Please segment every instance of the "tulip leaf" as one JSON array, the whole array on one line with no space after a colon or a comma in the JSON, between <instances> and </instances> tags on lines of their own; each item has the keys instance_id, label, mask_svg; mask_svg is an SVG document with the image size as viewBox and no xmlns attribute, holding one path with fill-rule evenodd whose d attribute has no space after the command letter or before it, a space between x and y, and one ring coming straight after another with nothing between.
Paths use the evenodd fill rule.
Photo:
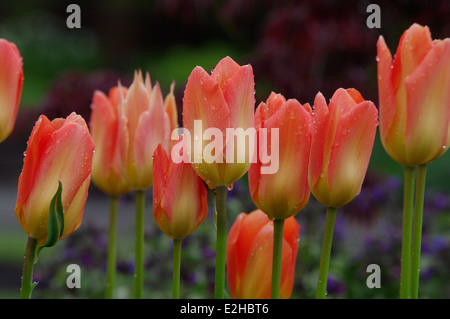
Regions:
<instances>
[{"instance_id":1,"label":"tulip leaf","mask_svg":"<svg viewBox=\"0 0 450 319\"><path fill-rule=\"evenodd\" d=\"M45 244L37 248L37 256L44 247L51 247L55 245L62 235L64 230L64 215L62 201L62 184L59 180L58 188L54 196L51 201L49 209L48 221L47 240Z\"/></svg>"}]
</instances>

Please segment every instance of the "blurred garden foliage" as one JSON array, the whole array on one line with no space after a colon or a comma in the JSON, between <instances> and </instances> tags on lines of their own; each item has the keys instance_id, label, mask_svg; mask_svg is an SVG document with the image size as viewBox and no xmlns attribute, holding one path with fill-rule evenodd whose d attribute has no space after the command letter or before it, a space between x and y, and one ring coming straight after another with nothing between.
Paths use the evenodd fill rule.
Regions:
<instances>
[{"instance_id":1,"label":"blurred garden foliage","mask_svg":"<svg viewBox=\"0 0 450 319\"><path fill-rule=\"evenodd\" d=\"M68 1L43 0L38 3L21 1L0 2L0 37L16 43L23 57L25 79L21 106L15 131L0 147L0 194L5 188L16 189L27 139L38 116L43 113L50 118L67 116L73 110L89 120L91 96L96 88L106 92L119 81L124 85L130 85L134 69L149 71L153 82L158 81L166 95L173 80L181 125L182 98L188 75L197 64L209 71L223 56L229 55L240 64L250 63L254 69L256 88L256 103L266 100L271 91L312 104L314 96L320 90L328 100L336 89L354 87L367 99L378 104L376 74L376 42L379 35L383 35L392 52L403 31L414 22L429 26L434 38L444 38L450 36L450 1L414 1L398 0L381 2L381 29L368 29L366 23L368 1L212 0L96 1L80 2L82 29L67 29L66 24ZM338 212L330 271L329 298L396 298L398 294L401 236L401 167L388 157L377 138L368 173L361 195ZM86 211L82 227L53 250L43 254L34 274L40 282L33 295L38 298L69 297L103 298L107 232L107 199L92 185L89 197L104 199L104 211ZM427 182L420 295L426 298L450 298L450 239L448 232L450 225L450 168L448 153L429 166ZM208 298L212 296L214 273L214 248L215 234L212 218L208 218L183 244L181 297ZM312 196L309 205L297 215L301 231L293 298L314 298L325 212ZM171 243L152 221L153 216L148 206L146 218L146 297L170 298L172 256ZM0 267L7 270L19 268L17 281L0 288L1 295L14 298L20 282L21 263L10 257L16 240L26 241L23 237L9 235L14 227L21 233L20 225L14 220L14 207L0 205L0 236L3 243L0 247ZM131 233L129 238L120 238L117 297L131 297L133 264L133 237ZM249 212L255 208L248 193L247 180L243 178L236 183L229 201L229 226L240 211ZM79 263L82 269L82 289L69 290L65 285L66 267L70 263ZM369 289L366 285L366 266L373 263L379 264L382 272L381 289ZM88 214L100 214L105 216L103 224L90 222ZM130 206L130 196L123 197L121 206Z\"/></svg>"}]
</instances>

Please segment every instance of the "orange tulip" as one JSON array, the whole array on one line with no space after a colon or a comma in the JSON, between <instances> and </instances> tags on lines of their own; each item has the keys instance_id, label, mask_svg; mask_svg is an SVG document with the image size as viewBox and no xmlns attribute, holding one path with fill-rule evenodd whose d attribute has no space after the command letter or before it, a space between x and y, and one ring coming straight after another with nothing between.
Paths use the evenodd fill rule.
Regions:
<instances>
[{"instance_id":1,"label":"orange tulip","mask_svg":"<svg viewBox=\"0 0 450 319\"><path fill-rule=\"evenodd\" d=\"M228 280L231 296L234 298L251 299L266 299L270 298L271 292L271 279L272 265L269 261L272 259L273 247L273 221L269 220L266 214L259 210L256 210L248 214L240 213L230 230L227 243L227 270ZM290 297L292 292L293 286L298 245L300 227L293 216L285 220L284 227L282 249L281 284L280 297L286 299Z\"/></svg>"},{"instance_id":2,"label":"orange tulip","mask_svg":"<svg viewBox=\"0 0 450 319\"><path fill-rule=\"evenodd\" d=\"M438 40L432 40L429 28L414 24L404 32L400 40L394 60L382 36L380 36L377 45L378 77L381 141L388 154L395 160L405 166L415 166L431 162L443 154L450 145L450 39Z\"/></svg>"},{"instance_id":3,"label":"orange tulip","mask_svg":"<svg viewBox=\"0 0 450 319\"><path fill-rule=\"evenodd\" d=\"M171 134L171 125L169 116L164 107L164 102L160 87L157 82L152 89L150 78L147 72L145 83L141 72L135 72L134 81L128 89L126 96L119 109L119 142L120 162L128 181L134 190L144 190L152 186L153 182L152 155L160 142L165 150L169 149Z\"/></svg>"},{"instance_id":4,"label":"orange tulip","mask_svg":"<svg viewBox=\"0 0 450 319\"><path fill-rule=\"evenodd\" d=\"M131 188L120 167L118 147L118 110L122 97L126 96L126 88L120 87L114 87L109 92L109 96L106 96L103 92L95 91L93 96L90 123L91 134L96 146L96 151L93 156L92 173L92 180L95 185L108 195L117 196L130 192Z\"/></svg>"},{"instance_id":5,"label":"orange tulip","mask_svg":"<svg viewBox=\"0 0 450 319\"><path fill-rule=\"evenodd\" d=\"M0 39L0 143L7 138L13 130L17 115L20 100L22 91L24 77L23 74L23 63L20 53L15 44L11 43L4 39Z\"/></svg>"},{"instance_id":6,"label":"orange tulip","mask_svg":"<svg viewBox=\"0 0 450 319\"><path fill-rule=\"evenodd\" d=\"M267 129L267 142L259 138L264 135L257 134L258 139L258 160L252 164L249 170L249 184L251 196L256 206L268 215L270 219L284 219L294 215L302 209L308 202L310 194L308 183L308 168L311 140L312 110L308 104L302 105L295 99L286 100L281 94L271 93L266 103L261 103L258 107L255 114L255 126L259 131ZM261 160L262 154L269 154L279 153L277 160L278 171L267 174L262 173L263 164ZM272 139L272 135L276 133L274 129L278 130L278 139Z\"/></svg>"},{"instance_id":7,"label":"orange tulip","mask_svg":"<svg viewBox=\"0 0 450 319\"><path fill-rule=\"evenodd\" d=\"M181 239L192 233L201 224L208 214L207 197L207 192L204 184L200 177L196 174L190 163L174 163L169 157L161 145L158 146L154 153L153 166L154 185L153 186L153 211L156 222L161 230L171 239ZM181 139L178 143L183 143Z\"/></svg>"},{"instance_id":8,"label":"orange tulip","mask_svg":"<svg viewBox=\"0 0 450 319\"><path fill-rule=\"evenodd\" d=\"M229 57L225 57L217 65L210 76L203 68L196 66L188 78L183 101L183 125L193 137L190 157L195 170L211 189L221 186L227 186L232 184L246 173L249 168L253 155L254 136L251 131L254 127L254 84L253 71L250 65L240 66ZM214 139L213 143L217 143L211 152L206 151L212 146L204 141L213 139L208 134L212 129L218 130L221 136ZM230 129L237 133L236 128L242 133L248 133L248 143L243 143L246 138L244 134L235 141L235 135L231 136ZM236 159L239 154L243 154L242 160ZM200 148L196 146L196 140L200 140ZM200 122L200 126L196 126L197 121Z\"/></svg>"},{"instance_id":9,"label":"orange tulip","mask_svg":"<svg viewBox=\"0 0 450 319\"><path fill-rule=\"evenodd\" d=\"M28 236L37 240L37 246L42 245L46 242L49 211L50 203L58 188L59 180L62 185L62 202L64 214L64 230L61 238L67 237L80 226L90 183L92 160L94 149L94 143L91 137L87 126L83 118L73 112L66 119L58 118L50 122L46 116L41 115L33 129L28 142L23 168L18 181L18 193L15 211L16 217Z\"/></svg>"},{"instance_id":10,"label":"orange tulip","mask_svg":"<svg viewBox=\"0 0 450 319\"><path fill-rule=\"evenodd\" d=\"M312 137L308 179L311 191L315 198L325 206L337 208L347 203L360 193L361 187L368 167L378 123L378 113L374 104L363 99L359 92L353 89L338 89L331 99L328 107L324 97L320 92L316 95L314 106L314 125Z\"/></svg>"}]
</instances>

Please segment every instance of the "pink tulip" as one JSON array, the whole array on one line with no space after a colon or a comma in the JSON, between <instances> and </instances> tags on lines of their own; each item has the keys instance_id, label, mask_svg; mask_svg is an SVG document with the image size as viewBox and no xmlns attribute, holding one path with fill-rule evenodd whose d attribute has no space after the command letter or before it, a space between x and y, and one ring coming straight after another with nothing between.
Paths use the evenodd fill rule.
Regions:
<instances>
[{"instance_id":1,"label":"pink tulip","mask_svg":"<svg viewBox=\"0 0 450 319\"><path fill-rule=\"evenodd\" d=\"M121 170L118 146L118 117L119 107L122 98L126 96L127 89L123 87L115 87L110 90L108 97L101 91L95 91L93 96L90 123L91 134L96 146L96 151L93 158L92 177L93 183L100 189L108 195L117 196L124 194L130 191L131 187Z\"/></svg>"},{"instance_id":2,"label":"pink tulip","mask_svg":"<svg viewBox=\"0 0 450 319\"><path fill-rule=\"evenodd\" d=\"M91 170L94 144L84 119L72 112L66 119L59 118L50 121L42 114L33 129L28 142L23 168L18 181L18 193L15 211L16 217L28 236L37 240L38 247L46 242L50 203L56 192L60 181L62 185L62 202L64 214L64 231L61 238L67 237L80 226L91 178Z\"/></svg>"},{"instance_id":3,"label":"pink tulip","mask_svg":"<svg viewBox=\"0 0 450 319\"><path fill-rule=\"evenodd\" d=\"M414 23L401 37L394 60L382 36L377 43L378 77L381 140L385 149L390 156L398 162L406 166L415 166L431 162L446 152L450 144L450 39L438 40L432 40L429 28Z\"/></svg>"},{"instance_id":4,"label":"pink tulip","mask_svg":"<svg viewBox=\"0 0 450 319\"><path fill-rule=\"evenodd\" d=\"M153 182L153 165L152 156L158 144L162 144L163 148L168 151L169 149L171 134L171 125L169 116L164 107L164 102L160 87L158 83L152 88L149 75L146 74L145 83L141 72L135 72L134 81L128 89L128 92L119 109L119 144L120 160L122 168L128 181L134 190L144 190L152 186Z\"/></svg>"},{"instance_id":5,"label":"pink tulip","mask_svg":"<svg viewBox=\"0 0 450 319\"><path fill-rule=\"evenodd\" d=\"M298 213L308 202L310 194L308 183L308 167L310 152L311 138L312 110L308 104L302 105L295 99L286 100L281 94L272 93L267 100L259 105L255 114L255 125L258 130L258 138L260 130L267 130L267 142L257 139L258 154L279 153L276 173L264 174L261 169L263 165L259 155L257 161L251 165L248 175L251 196L256 206L268 215L270 219L285 219ZM272 135L274 129L278 130L278 139L273 140L276 144L272 145Z\"/></svg>"},{"instance_id":6,"label":"pink tulip","mask_svg":"<svg viewBox=\"0 0 450 319\"><path fill-rule=\"evenodd\" d=\"M358 91L351 89L347 90L339 89L334 93L328 106L324 97L321 93L317 93L314 104L314 126L312 136L310 161L309 166L309 184L312 193L317 200L326 206L336 208L347 203L360 193L361 187L368 167L378 123L378 111L372 102L364 100Z\"/></svg>"}]
</instances>

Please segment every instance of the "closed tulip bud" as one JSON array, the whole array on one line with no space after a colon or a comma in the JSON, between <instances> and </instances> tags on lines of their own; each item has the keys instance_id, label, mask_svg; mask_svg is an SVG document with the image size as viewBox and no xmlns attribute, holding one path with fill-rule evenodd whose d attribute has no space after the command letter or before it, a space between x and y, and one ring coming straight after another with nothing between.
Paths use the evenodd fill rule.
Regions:
<instances>
[{"instance_id":1,"label":"closed tulip bud","mask_svg":"<svg viewBox=\"0 0 450 319\"><path fill-rule=\"evenodd\" d=\"M15 44L11 43L4 39L0 39L0 142L4 141L9 136L13 129L15 124L21 96L24 78L23 73L23 63L20 53Z\"/></svg>"},{"instance_id":2,"label":"closed tulip bud","mask_svg":"<svg viewBox=\"0 0 450 319\"><path fill-rule=\"evenodd\" d=\"M220 61L210 75L202 68L198 66L193 70L188 79L183 100L183 125L192 136L192 144L190 157L195 170L211 189L221 186L229 186L244 175L248 170L253 157L254 139L254 82L253 71L250 65L240 66L228 56ZM217 130L219 134L212 136ZM201 144L197 148L197 142Z\"/></svg>"},{"instance_id":3,"label":"closed tulip bud","mask_svg":"<svg viewBox=\"0 0 450 319\"><path fill-rule=\"evenodd\" d=\"M126 96L126 88L122 87L114 87L109 92L109 96L106 96L103 92L95 91L93 96L90 123L90 128L92 137L96 146L96 151L93 156L92 175L92 181L97 187L108 195L117 196L127 193L131 188L120 167L118 145L118 109L121 102L122 98Z\"/></svg>"},{"instance_id":4,"label":"closed tulip bud","mask_svg":"<svg viewBox=\"0 0 450 319\"><path fill-rule=\"evenodd\" d=\"M360 193L361 187L368 167L378 123L378 113L374 104L363 99L359 92L353 89L346 90L338 89L334 94L328 106L325 99L321 93L317 93L314 104L314 123L312 137L308 179L311 191L315 198L325 206L337 208L347 203Z\"/></svg>"},{"instance_id":5,"label":"closed tulip bud","mask_svg":"<svg viewBox=\"0 0 450 319\"><path fill-rule=\"evenodd\" d=\"M232 298L247 299L268 299L271 295L271 278L272 266L271 262L273 251L273 221L269 220L266 214L259 210L256 210L248 214L243 213L239 214L230 230L227 243L227 274L230 291ZM280 297L286 299L290 297L292 292L293 287L298 245L300 227L293 216L285 220L284 227L282 249L281 274L281 282Z\"/></svg>"},{"instance_id":6,"label":"closed tulip bud","mask_svg":"<svg viewBox=\"0 0 450 319\"><path fill-rule=\"evenodd\" d=\"M208 214L207 197L207 192L204 184L200 177L196 174L190 163L174 163L169 157L162 146L159 144L155 151L153 161L153 174L154 178L153 193L153 211L156 222L161 230L171 239L181 239L192 233L201 224ZM182 138L176 143L183 143Z\"/></svg>"},{"instance_id":7,"label":"closed tulip bud","mask_svg":"<svg viewBox=\"0 0 450 319\"><path fill-rule=\"evenodd\" d=\"M395 160L405 166L415 166L431 162L446 152L450 144L450 39L438 40L432 40L429 28L414 23L401 37L394 60L382 36L380 36L377 45L378 77L380 120L380 134L383 145L388 154Z\"/></svg>"},{"instance_id":8,"label":"closed tulip bud","mask_svg":"<svg viewBox=\"0 0 450 319\"><path fill-rule=\"evenodd\" d=\"M284 219L294 215L302 209L308 202L310 194L308 183L308 168L311 140L312 111L308 103L302 106L298 101L293 99L286 101L283 95L272 93L265 103L261 103L258 107L255 114L255 125L258 130L257 136L258 158L256 162L252 164L249 170L249 186L252 199L256 206L268 215L270 219ZM267 174L262 173L263 164L261 160L261 154L273 154L278 153L277 164L278 170ZM259 130L267 130L267 140L260 140ZM277 133L273 130L278 130L278 139L272 139L272 135Z\"/></svg>"},{"instance_id":9,"label":"closed tulip bud","mask_svg":"<svg viewBox=\"0 0 450 319\"><path fill-rule=\"evenodd\" d=\"M141 72L135 72L134 81L128 89L126 96L119 109L119 144L120 160L122 168L128 181L134 190L144 190L152 186L153 182L152 156L158 144L161 144L165 150L169 149L171 133L171 126L169 116L165 110L163 97L158 83L152 88L149 75L147 73L145 83Z\"/></svg>"},{"instance_id":10,"label":"closed tulip bud","mask_svg":"<svg viewBox=\"0 0 450 319\"><path fill-rule=\"evenodd\" d=\"M41 115L33 129L28 142L23 168L18 181L18 193L15 211L16 217L28 236L37 240L37 246L43 245L46 241L50 204L58 188L60 181L62 185L62 206L64 214L64 229L61 238L67 237L80 226L90 183L92 160L94 149L94 144L84 119L72 112L66 119L59 118L49 122L46 116Z\"/></svg>"}]
</instances>

